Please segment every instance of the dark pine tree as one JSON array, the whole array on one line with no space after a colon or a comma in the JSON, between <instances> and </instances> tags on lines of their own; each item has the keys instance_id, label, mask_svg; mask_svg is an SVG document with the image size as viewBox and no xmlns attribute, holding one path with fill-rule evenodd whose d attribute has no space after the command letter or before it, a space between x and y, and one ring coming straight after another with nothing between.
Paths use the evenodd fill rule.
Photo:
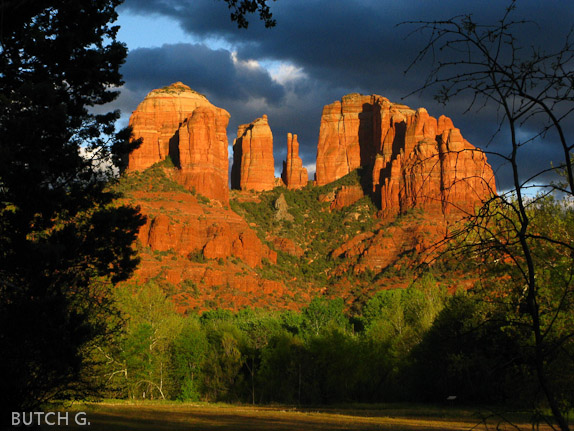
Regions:
<instances>
[{"instance_id":1,"label":"dark pine tree","mask_svg":"<svg viewBox=\"0 0 574 431\"><path fill-rule=\"evenodd\" d=\"M111 307L108 292L111 285L129 276L137 262L131 245L143 220L136 209L114 204L116 196L108 187L112 173L111 161L118 161L122 153L130 149L128 130L116 133L114 125L119 113L95 114L91 108L114 100L118 93L114 89L122 84L119 68L126 57L126 46L116 41L115 9L121 0L5 0L0 3L0 405L3 411L0 425L7 425L10 411L30 411L48 400L86 393L92 386L86 378L85 370L91 348L109 333Z\"/></svg>"}]
</instances>

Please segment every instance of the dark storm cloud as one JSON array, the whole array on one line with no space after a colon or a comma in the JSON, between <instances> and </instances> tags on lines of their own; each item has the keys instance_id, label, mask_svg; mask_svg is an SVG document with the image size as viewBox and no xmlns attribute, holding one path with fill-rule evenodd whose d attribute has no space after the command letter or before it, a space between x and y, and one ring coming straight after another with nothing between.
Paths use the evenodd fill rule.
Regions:
<instances>
[{"instance_id":1,"label":"dark storm cloud","mask_svg":"<svg viewBox=\"0 0 574 431\"><path fill-rule=\"evenodd\" d=\"M421 47L424 40L419 37L404 38L416 27L396 25L409 20L437 20L471 12L477 21L493 23L500 18L507 3L499 1L485 1L463 2L456 0L437 2L364 0L360 1L338 0L281 0L269 2L278 26L267 30L253 15L249 29L237 29L235 23L230 21L226 3L222 1L200 0L126 0L124 8L134 13L160 13L177 20L185 31L196 36L221 38L237 46L239 54L244 58L288 60L304 68L308 75L336 85L353 85L380 92L401 88L404 95L421 83L420 76L404 77L402 73ZM539 31L526 27L525 34L531 41L551 49L572 24L574 16L574 8L557 1L543 2L522 0L515 14L516 18L536 19L540 26Z\"/></svg>"},{"instance_id":2,"label":"dark storm cloud","mask_svg":"<svg viewBox=\"0 0 574 431\"><path fill-rule=\"evenodd\" d=\"M126 64L122 67L122 71L128 87L133 90L139 90L143 89L147 92L154 88L162 87L176 81L193 82L193 89L223 99L230 97L244 102L254 97L262 98L272 103L278 103L284 95L284 89L272 80L268 72L259 67L250 67L238 62L233 62L232 53L226 50L213 50L201 44L185 44L164 45L158 48L140 48L129 52Z\"/></svg>"},{"instance_id":3,"label":"dark storm cloud","mask_svg":"<svg viewBox=\"0 0 574 431\"><path fill-rule=\"evenodd\" d=\"M414 108L424 105L432 116L444 114L451 117L469 141L483 148L498 127L497 114L494 109L484 109L478 113L463 115L470 100L463 97L445 106L439 105L433 100L434 92L428 91L401 99L422 85L429 72L424 63L407 74L403 73L425 43L425 35L417 34L407 37L417 25L396 25L406 21L447 19L456 15L471 13L477 22L496 23L510 2L448 0L440 2L363 0L281 0L269 3L278 26L266 30L255 16L251 17L249 29L240 31L230 20L226 2L210 0L127 0L122 8L134 14L159 14L173 18L189 34L223 40L234 47L239 58L288 62L302 68L307 79L296 83L289 89L280 87L260 70L261 80L254 74L242 77L236 71L228 51L212 51L205 48L187 48L185 56L167 47L156 50L138 50L131 52L124 72L128 87L136 77L141 85L151 84L150 75L158 81L161 76L168 77L170 82L180 80L217 99L211 101L231 112L233 122L247 122L264 113L268 114L275 136L282 140L285 132L292 131L300 135L302 157L307 164L314 161L322 107L350 92L374 93L383 95L394 102L403 102ZM513 16L517 19L535 20L537 24L528 24L514 34L525 47L535 45L551 51L559 49L574 19L574 8L569 2L521 0ZM541 161L557 160L557 153L546 146L538 146L523 159L524 168L529 171L540 167ZM503 130L490 145L488 150L504 152L508 142ZM507 183L506 171L501 167L498 176L504 187ZM263 99L263 104L245 104L246 100ZM147 86L147 91L166 82ZM488 157L497 167L501 166L493 157ZM275 158L281 158L281 149Z\"/></svg>"},{"instance_id":4,"label":"dark storm cloud","mask_svg":"<svg viewBox=\"0 0 574 431\"><path fill-rule=\"evenodd\" d=\"M322 1L281 0L271 5L278 20L277 28L265 29L255 16L248 30L240 30L231 22L224 2L205 1L145 0L128 0L123 7L134 13L162 13L178 21L184 30L197 36L221 38L234 45L241 57L248 58L290 61L305 69L307 74L335 86L378 87L377 91L381 92L396 86L397 77L402 80L401 73L406 66L405 56L389 61L389 54L400 49L403 34L394 28L398 11L380 6L380 2L371 3L334 0Z\"/></svg>"}]
</instances>

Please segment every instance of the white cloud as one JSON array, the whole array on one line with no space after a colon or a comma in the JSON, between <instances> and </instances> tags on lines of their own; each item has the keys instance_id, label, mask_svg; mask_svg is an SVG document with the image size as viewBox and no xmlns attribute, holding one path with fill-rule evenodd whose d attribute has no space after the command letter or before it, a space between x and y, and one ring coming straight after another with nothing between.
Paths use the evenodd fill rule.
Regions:
<instances>
[{"instance_id":1,"label":"white cloud","mask_svg":"<svg viewBox=\"0 0 574 431\"><path fill-rule=\"evenodd\" d=\"M102 156L102 152L97 149L91 150L85 147L80 147L79 152L80 156L86 160L90 161L94 172L97 174L102 176L102 178L107 178L111 175L115 177L119 174L119 170L114 166L111 159L109 155Z\"/></svg>"},{"instance_id":2,"label":"white cloud","mask_svg":"<svg viewBox=\"0 0 574 431\"><path fill-rule=\"evenodd\" d=\"M231 51L231 58L233 63L236 67L248 69L248 70L253 71L263 69L261 65L258 61L252 59L244 60L239 59L237 55L237 52L233 51L232 53Z\"/></svg>"},{"instance_id":3,"label":"white cloud","mask_svg":"<svg viewBox=\"0 0 574 431\"><path fill-rule=\"evenodd\" d=\"M307 163L309 164L305 164L304 166L307 170L309 177L310 180L313 180L316 172L316 164L314 163Z\"/></svg>"},{"instance_id":4,"label":"white cloud","mask_svg":"<svg viewBox=\"0 0 574 431\"><path fill-rule=\"evenodd\" d=\"M239 68L244 68L252 71L259 70L263 70L267 72L275 82L283 86L288 83L302 79L307 78L307 75L304 73L303 68L288 62L266 60L258 61L253 59L243 60L239 58L237 52L233 51L231 54L231 58L235 66Z\"/></svg>"},{"instance_id":5,"label":"white cloud","mask_svg":"<svg viewBox=\"0 0 574 431\"><path fill-rule=\"evenodd\" d=\"M287 83L295 81L302 79L307 78L307 75L303 72L303 68L295 66L296 65L281 62L277 65L275 65L268 70L270 74L272 79L279 84L284 85Z\"/></svg>"}]
</instances>

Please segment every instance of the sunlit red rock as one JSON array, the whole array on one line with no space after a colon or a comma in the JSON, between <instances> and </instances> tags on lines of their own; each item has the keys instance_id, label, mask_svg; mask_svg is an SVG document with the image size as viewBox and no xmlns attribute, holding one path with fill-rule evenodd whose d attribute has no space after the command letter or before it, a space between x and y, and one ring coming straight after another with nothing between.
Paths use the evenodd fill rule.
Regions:
<instances>
[{"instance_id":1,"label":"sunlit red rock","mask_svg":"<svg viewBox=\"0 0 574 431\"><path fill-rule=\"evenodd\" d=\"M404 212L411 208L423 208L428 212L448 214L453 212L474 213L476 206L496 192L493 172L487 162L484 153L463 139L458 129L452 128L443 131L436 141L426 137L417 143L408 157L398 156L391 164L391 173L381 187L381 208L388 215Z\"/></svg>"},{"instance_id":2,"label":"sunlit red rock","mask_svg":"<svg viewBox=\"0 0 574 431\"><path fill-rule=\"evenodd\" d=\"M213 105L202 95L192 90L187 86L179 82L163 88L151 91L132 114L130 121L135 139L142 138L142 144L129 155L128 171L144 170L169 156L180 171L177 180L189 190L193 190L211 199L216 199L224 203L228 201L228 157L226 128L229 120L229 113Z\"/></svg>"},{"instance_id":3,"label":"sunlit red rock","mask_svg":"<svg viewBox=\"0 0 574 431\"><path fill-rule=\"evenodd\" d=\"M465 140L449 118L441 116L438 120L430 116L424 108L414 110L404 105L394 104L384 97L373 95L367 96L352 94L324 107L317 152L316 183L320 185L330 183L362 166L371 176L373 198L381 207L385 215L403 213L413 207L446 214L454 210L470 212L485 199L496 192L493 173L483 153Z\"/></svg>"},{"instance_id":4,"label":"sunlit red rock","mask_svg":"<svg viewBox=\"0 0 574 431\"><path fill-rule=\"evenodd\" d=\"M267 115L263 116L248 124L243 124L238 127L237 137L234 142L233 149L234 154L231 175L231 185L234 189L258 191L272 190L275 186L273 148L273 136L268 122Z\"/></svg>"},{"instance_id":5,"label":"sunlit red rock","mask_svg":"<svg viewBox=\"0 0 574 431\"><path fill-rule=\"evenodd\" d=\"M316 179L318 185L324 185L344 176L365 163L371 154L375 155L375 144L371 141L374 137L373 130L373 106L375 102L373 96L364 96L357 94L351 94L343 97L341 101L337 101L324 107L321 119L319 140L317 152ZM366 150L369 154L364 153Z\"/></svg>"},{"instance_id":6,"label":"sunlit red rock","mask_svg":"<svg viewBox=\"0 0 574 431\"><path fill-rule=\"evenodd\" d=\"M189 190L194 190L198 193L211 199L215 199L221 202L227 202L229 197L228 174L228 145L226 131L229 118L229 114L222 109L214 107L197 107L178 129L179 143L179 165L180 169L178 181Z\"/></svg>"},{"instance_id":7,"label":"sunlit red rock","mask_svg":"<svg viewBox=\"0 0 574 431\"><path fill-rule=\"evenodd\" d=\"M299 189L305 187L308 181L308 174L307 170L303 165L302 159L299 156L299 144L296 134L287 133L287 154L286 161L283 162L283 170L281 176L286 187L290 189Z\"/></svg>"},{"instance_id":8,"label":"sunlit red rock","mask_svg":"<svg viewBox=\"0 0 574 431\"><path fill-rule=\"evenodd\" d=\"M131 116L129 123L133 130L134 139L143 138L141 146L130 154L128 169L137 171L144 170L156 163L163 160L178 147L176 134L182 122L199 106L213 106L206 97L194 91L190 87L178 82L160 89L152 90L138 106Z\"/></svg>"},{"instance_id":9,"label":"sunlit red rock","mask_svg":"<svg viewBox=\"0 0 574 431\"><path fill-rule=\"evenodd\" d=\"M295 242L290 239L276 236L271 238L271 241L276 249L284 252L293 256L300 257L304 254L304 250L302 248L295 244Z\"/></svg>"},{"instance_id":10,"label":"sunlit red rock","mask_svg":"<svg viewBox=\"0 0 574 431\"><path fill-rule=\"evenodd\" d=\"M361 186L353 185L355 186L344 186L336 192L335 198L332 202L330 206L330 210L339 210L347 206L351 205L360 199L364 197L364 194Z\"/></svg>"},{"instance_id":11,"label":"sunlit red rock","mask_svg":"<svg viewBox=\"0 0 574 431\"><path fill-rule=\"evenodd\" d=\"M218 207L210 209L199 204L197 198L188 193L142 193L134 195L147 199L140 202L141 212L147 217L147 222L140 230L138 237L143 246L149 246L152 250L164 252L170 250L179 255L201 254L205 259L226 259L232 257L237 257L253 268L260 266L263 259L267 259L272 263L276 262L276 253L261 242L255 233L247 224L244 219L231 210Z\"/></svg>"}]
</instances>

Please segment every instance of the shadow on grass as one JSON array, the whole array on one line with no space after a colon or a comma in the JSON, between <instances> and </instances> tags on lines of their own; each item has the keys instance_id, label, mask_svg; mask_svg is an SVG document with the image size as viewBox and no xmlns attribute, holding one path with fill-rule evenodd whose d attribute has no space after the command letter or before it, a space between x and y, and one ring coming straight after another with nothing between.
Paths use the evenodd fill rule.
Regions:
<instances>
[{"instance_id":1,"label":"shadow on grass","mask_svg":"<svg viewBox=\"0 0 574 431\"><path fill-rule=\"evenodd\" d=\"M304 430L308 431L367 430L400 431L423 430L440 430L444 431L467 430L477 427L478 421L469 410L450 409L428 410L426 414L416 408L382 409L374 408L350 408L313 410L309 409L301 410L284 407L265 407L213 405L167 404L93 404L77 410L86 410L90 426L86 427L72 425L66 429L76 430L81 429L92 431L145 431L190 430L213 431L217 430L250 431L268 430L279 431Z\"/></svg>"}]
</instances>

